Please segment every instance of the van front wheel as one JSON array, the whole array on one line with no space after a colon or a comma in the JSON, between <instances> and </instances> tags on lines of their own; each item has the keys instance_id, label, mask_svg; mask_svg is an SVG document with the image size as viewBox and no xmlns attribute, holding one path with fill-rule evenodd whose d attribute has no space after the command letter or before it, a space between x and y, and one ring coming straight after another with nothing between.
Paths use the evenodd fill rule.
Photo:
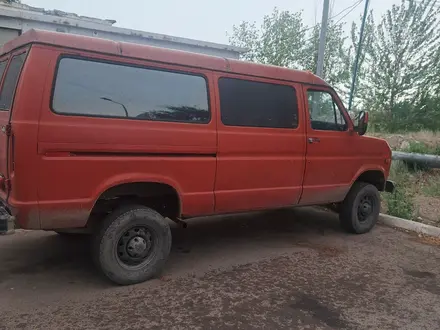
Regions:
<instances>
[{"instance_id":1,"label":"van front wheel","mask_svg":"<svg viewBox=\"0 0 440 330\"><path fill-rule=\"evenodd\" d=\"M378 189L374 185L363 182L355 182L349 192L342 204L341 207L339 216L341 225L346 231L358 234L362 234L370 231L374 226L377 223L380 211L380 197Z\"/></svg>"},{"instance_id":2,"label":"van front wheel","mask_svg":"<svg viewBox=\"0 0 440 330\"><path fill-rule=\"evenodd\" d=\"M169 226L163 217L155 211L149 208L138 205L132 205L123 207L110 214L102 223L94 238L92 252L94 260L97 265L108 278L114 282L121 285L128 285L142 282L152 278L161 271L169 255L171 247L171 232Z\"/></svg>"}]
</instances>

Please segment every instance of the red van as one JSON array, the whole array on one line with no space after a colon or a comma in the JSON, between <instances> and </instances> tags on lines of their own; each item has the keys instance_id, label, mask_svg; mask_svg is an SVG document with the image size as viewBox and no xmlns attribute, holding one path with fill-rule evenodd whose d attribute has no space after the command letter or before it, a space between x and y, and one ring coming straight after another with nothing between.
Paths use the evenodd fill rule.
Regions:
<instances>
[{"instance_id":1,"label":"red van","mask_svg":"<svg viewBox=\"0 0 440 330\"><path fill-rule=\"evenodd\" d=\"M177 222L193 217L295 206L333 204L338 206L342 227L351 232L366 233L377 223L380 207L379 191L393 191L394 185L387 180L391 161L391 151L386 141L362 136L367 129L368 115L363 112L355 125L333 88L311 73L184 52L80 36L32 30L3 46L0 57L0 200L0 228L5 232L14 225L28 229L53 230L60 233L89 232L93 234L93 255L97 264L112 281L121 284L137 283L151 278L162 268L170 252L171 232L165 217Z\"/></svg>"}]
</instances>

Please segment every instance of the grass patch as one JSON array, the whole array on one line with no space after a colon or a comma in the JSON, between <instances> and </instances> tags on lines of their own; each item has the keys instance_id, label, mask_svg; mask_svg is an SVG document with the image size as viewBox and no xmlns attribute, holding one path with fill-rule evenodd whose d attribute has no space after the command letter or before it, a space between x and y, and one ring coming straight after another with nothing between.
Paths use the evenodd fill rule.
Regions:
<instances>
[{"instance_id":1,"label":"grass patch","mask_svg":"<svg viewBox=\"0 0 440 330\"><path fill-rule=\"evenodd\" d=\"M440 197L440 178L436 179L438 180L431 181L424 185L422 189L423 194L430 197Z\"/></svg>"},{"instance_id":2,"label":"grass patch","mask_svg":"<svg viewBox=\"0 0 440 330\"><path fill-rule=\"evenodd\" d=\"M393 161L389 178L396 183L396 190L394 194L384 193L381 195L384 212L387 214L433 225L440 227L440 169L432 169L422 164L414 165L414 163L406 163L399 161ZM435 132L430 131L387 133L383 132L370 132L370 134L379 138L386 139L392 149L398 151L435 155L440 156L440 131Z\"/></svg>"},{"instance_id":3,"label":"grass patch","mask_svg":"<svg viewBox=\"0 0 440 330\"><path fill-rule=\"evenodd\" d=\"M414 194L410 188L411 174L407 167L404 163L399 161L392 162L390 173L390 179L396 182L396 187L395 192L391 194L387 193L383 194L383 199L386 204L388 214L394 216L406 219L414 219L414 212L415 208L413 200Z\"/></svg>"},{"instance_id":4,"label":"grass patch","mask_svg":"<svg viewBox=\"0 0 440 330\"><path fill-rule=\"evenodd\" d=\"M421 142L411 141L410 141L408 147L401 151L412 153L427 154L436 155L440 155L440 144L435 145L431 146Z\"/></svg>"},{"instance_id":5,"label":"grass patch","mask_svg":"<svg viewBox=\"0 0 440 330\"><path fill-rule=\"evenodd\" d=\"M408 180L409 181L412 175L406 164L402 161L393 161L390 169L390 173L389 175L390 179L403 185L405 184L409 184Z\"/></svg>"},{"instance_id":6,"label":"grass patch","mask_svg":"<svg viewBox=\"0 0 440 330\"><path fill-rule=\"evenodd\" d=\"M401 218L412 220L414 217L414 209L413 195L407 190L403 189L397 185L395 192L391 194L385 194L384 197L387 207L387 213L390 215Z\"/></svg>"}]
</instances>

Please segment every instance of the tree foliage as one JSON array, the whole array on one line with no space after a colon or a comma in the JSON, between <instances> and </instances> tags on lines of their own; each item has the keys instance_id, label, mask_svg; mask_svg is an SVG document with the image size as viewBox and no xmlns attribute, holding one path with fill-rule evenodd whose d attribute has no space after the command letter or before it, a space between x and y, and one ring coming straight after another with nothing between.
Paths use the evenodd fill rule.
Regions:
<instances>
[{"instance_id":1,"label":"tree foliage","mask_svg":"<svg viewBox=\"0 0 440 330\"><path fill-rule=\"evenodd\" d=\"M250 49L243 55L244 59L265 64L269 64L293 68L298 68L303 57L302 51L305 40L305 28L303 24L302 13L291 13L287 11L279 11L276 7L272 14L264 17L262 25L260 29L257 28L255 23L243 22L239 25L233 27L233 32L230 38L230 42L234 45Z\"/></svg>"},{"instance_id":2,"label":"tree foliage","mask_svg":"<svg viewBox=\"0 0 440 330\"><path fill-rule=\"evenodd\" d=\"M375 63L375 68L370 69L369 84L373 92L371 104L384 114L384 120L393 121L395 116L400 116L406 112L410 116L416 113L401 110L411 104L418 104L430 96L435 88L431 83L434 78L429 71L440 64L433 61L438 50L440 37L438 32L439 24L438 16L440 12L432 6L436 0L425 0L418 2L411 0L401 0L401 4L392 6L382 18L377 28L371 47L368 48L367 53L370 58L371 63Z\"/></svg>"},{"instance_id":3,"label":"tree foliage","mask_svg":"<svg viewBox=\"0 0 440 330\"><path fill-rule=\"evenodd\" d=\"M400 4L394 5L376 22L373 11L368 14L362 46L355 97L355 107L372 111L377 129L393 130L440 129L440 0L401 0ZM302 12L292 13L288 11L281 11L275 8L271 14L264 17L262 24L258 28L256 23L245 22L233 27L230 43L250 50L242 57L246 60L304 70L316 71L320 25L310 27L305 25L303 21ZM337 89L343 99L347 100L357 47L359 42L360 20L352 23L351 33L347 34L344 24L335 23L330 20L328 29L324 62L324 79Z\"/></svg>"},{"instance_id":4,"label":"tree foliage","mask_svg":"<svg viewBox=\"0 0 440 330\"><path fill-rule=\"evenodd\" d=\"M348 91L351 72L352 52L346 42L348 38L344 32L344 24L335 24L331 21L329 24L326 39L326 45L324 55L324 64L323 77L327 82L335 87L339 92L344 94ZM318 58L319 40L321 25L316 25L311 30L311 32L305 44L301 63L301 68L312 72L316 72L317 62Z\"/></svg>"},{"instance_id":5,"label":"tree foliage","mask_svg":"<svg viewBox=\"0 0 440 330\"><path fill-rule=\"evenodd\" d=\"M233 27L230 42L234 45L246 48L250 50L243 55L243 59L260 63L287 67L295 69L309 70L315 73L318 53L320 25L309 27L303 23L302 12L292 13L288 11L279 11L276 7L271 14L264 17L261 27L257 28L256 23L245 22ZM332 84L337 88L341 88L350 76L350 52L346 42L347 38L343 32L343 24L334 24L330 22L328 30L325 56L324 61L324 75L328 82Z\"/></svg>"}]
</instances>

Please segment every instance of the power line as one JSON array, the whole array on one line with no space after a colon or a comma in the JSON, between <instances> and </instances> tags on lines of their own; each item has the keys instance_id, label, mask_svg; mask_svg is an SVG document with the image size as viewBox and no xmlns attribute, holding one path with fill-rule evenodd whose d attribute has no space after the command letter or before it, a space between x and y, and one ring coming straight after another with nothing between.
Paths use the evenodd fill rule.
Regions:
<instances>
[{"instance_id":1,"label":"power line","mask_svg":"<svg viewBox=\"0 0 440 330\"><path fill-rule=\"evenodd\" d=\"M328 27L329 16L330 6L330 0L324 0L322 20L320 32L319 44L318 49L318 57L317 62L316 75L321 77L323 76L324 56L326 45L326 35ZM363 0L358 0L357 2L331 18L329 19L336 17L346 11L348 12L338 20L335 25L336 25L356 8ZM363 23L361 31L361 42L362 38L365 21L366 13L368 6L369 0L366 0L365 12L364 14ZM360 51L360 45L358 51L358 56ZM356 70L355 72L355 76L356 78ZM355 78L352 80L355 81ZM357 60L356 63L357 66ZM353 92L353 86L352 89Z\"/></svg>"},{"instance_id":2,"label":"power line","mask_svg":"<svg viewBox=\"0 0 440 330\"><path fill-rule=\"evenodd\" d=\"M329 22L330 21L342 14L348 10L351 10L345 15L339 20L335 23L333 24L335 25L338 23L355 9L363 0L358 0L352 5L342 10L342 11L335 15L329 18ZM315 25L309 27L301 31L301 33L306 32L316 27L316 23Z\"/></svg>"},{"instance_id":3,"label":"power line","mask_svg":"<svg viewBox=\"0 0 440 330\"><path fill-rule=\"evenodd\" d=\"M359 0L357 1L352 5L342 10L342 11L335 15L330 18L333 19L334 19L348 10L356 8L363 0Z\"/></svg>"},{"instance_id":4,"label":"power line","mask_svg":"<svg viewBox=\"0 0 440 330\"><path fill-rule=\"evenodd\" d=\"M361 0L356 3L356 4L352 6L350 10L344 15L335 23L333 24L337 25L340 22L347 16L363 2L363 0Z\"/></svg>"}]
</instances>

